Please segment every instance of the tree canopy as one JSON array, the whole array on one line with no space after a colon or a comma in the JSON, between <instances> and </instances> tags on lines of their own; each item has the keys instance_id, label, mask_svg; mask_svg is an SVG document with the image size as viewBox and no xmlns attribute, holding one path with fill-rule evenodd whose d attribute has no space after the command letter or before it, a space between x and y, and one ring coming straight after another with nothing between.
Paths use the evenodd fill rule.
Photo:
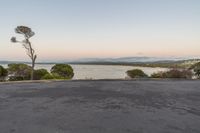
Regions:
<instances>
[{"instance_id":1,"label":"tree canopy","mask_svg":"<svg viewBox=\"0 0 200 133\"><path fill-rule=\"evenodd\" d=\"M32 30L32 29L26 26L17 26L17 28L15 28L15 32L19 34L21 34L28 38L29 38L35 35L35 34Z\"/></svg>"}]
</instances>

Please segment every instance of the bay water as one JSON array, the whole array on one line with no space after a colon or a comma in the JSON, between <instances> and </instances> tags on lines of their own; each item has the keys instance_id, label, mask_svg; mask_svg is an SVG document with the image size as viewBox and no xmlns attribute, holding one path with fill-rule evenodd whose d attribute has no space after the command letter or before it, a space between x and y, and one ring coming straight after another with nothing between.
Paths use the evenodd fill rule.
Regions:
<instances>
[{"instance_id":1,"label":"bay water","mask_svg":"<svg viewBox=\"0 0 200 133\"><path fill-rule=\"evenodd\" d=\"M157 68L147 67L140 67L132 66L114 65L81 65L77 64L75 65L73 64L71 65L74 71L74 75L73 79L123 79L127 77L126 71L128 70L135 69L139 69L143 70L146 74L150 75L155 72L162 71L166 71L167 69L168 68L163 68L155 67ZM35 70L36 69L38 69L43 68L48 70L49 71L54 64L36 64ZM7 68L7 64L0 64L6 68Z\"/></svg>"}]
</instances>

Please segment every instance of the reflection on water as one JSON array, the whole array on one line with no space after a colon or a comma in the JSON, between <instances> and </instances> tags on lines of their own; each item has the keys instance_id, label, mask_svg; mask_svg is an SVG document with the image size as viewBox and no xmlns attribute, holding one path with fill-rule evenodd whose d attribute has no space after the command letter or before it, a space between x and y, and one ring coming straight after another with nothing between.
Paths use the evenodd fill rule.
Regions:
<instances>
[{"instance_id":1,"label":"reflection on water","mask_svg":"<svg viewBox=\"0 0 200 133\"><path fill-rule=\"evenodd\" d=\"M141 67L129 66L111 65L70 65L73 67L74 71L75 74L73 79L124 79L126 76L126 71L131 69L135 69L137 68L143 70L146 74L150 75L155 72L161 71L165 71L168 69L164 68L159 68ZM47 69L49 71L54 64L36 64L36 69L43 68ZM2 65L5 67L7 67L7 65Z\"/></svg>"}]
</instances>

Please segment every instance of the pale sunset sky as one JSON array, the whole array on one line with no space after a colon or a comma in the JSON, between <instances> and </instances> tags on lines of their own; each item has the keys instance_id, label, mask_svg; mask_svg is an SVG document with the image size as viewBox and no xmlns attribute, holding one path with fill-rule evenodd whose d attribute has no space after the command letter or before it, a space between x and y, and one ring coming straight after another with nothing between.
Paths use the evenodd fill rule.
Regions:
<instances>
[{"instance_id":1,"label":"pale sunset sky","mask_svg":"<svg viewBox=\"0 0 200 133\"><path fill-rule=\"evenodd\" d=\"M15 27L22 25L30 27L36 34L31 40L38 56L38 61L64 60L82 58L96 58L136 56L167 57L200 57L200 0L0 0L0 60L30 60L20 44L14 44L10 42L10 37L15 36L21 39L20 35L16 35L14 31Z\"/></svg>"}]
</instances>

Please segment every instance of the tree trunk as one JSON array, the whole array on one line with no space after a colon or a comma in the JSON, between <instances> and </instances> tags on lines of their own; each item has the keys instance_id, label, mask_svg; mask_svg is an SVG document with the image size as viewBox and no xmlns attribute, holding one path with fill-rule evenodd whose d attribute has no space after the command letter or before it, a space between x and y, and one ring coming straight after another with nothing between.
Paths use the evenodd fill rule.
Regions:
<instances>
[{"instance_id":1,"label":"tree trunk","mask_svg":"<svg viewBox=\"0 0 200 133\"><path fill-rule=\"evenodd\" d=\"M34 65L35 63L33 61L32 59L32 61L31 74L31 80L35 79L34 78Z\"/></svg>"},{"instance_id":2,"label":"tree trunk","mask_svg":"<svg viewBox=\"0 0 200 133\"><path fill-rule=\"evenodd\" d=\"M32 63L31 70L31 80L34 80L34 73L35 61L37 57L35 54L34 50L31 45L30 41L27 39L26 40L29 46L28 53L29 51L28 55L31 59Z\"/></svg>"},{"instance_id":3,"label":"tree trunk","mask_svg":"<svg viewBox=\"0 0 200 133\"><path fill-rule=\"evenodd\" d=\"M34 73L35 61L37 57L36 55L33 55L32 61L32 65L31 76L31 80L34 80Z\"/></svg>"}]
</instances>

